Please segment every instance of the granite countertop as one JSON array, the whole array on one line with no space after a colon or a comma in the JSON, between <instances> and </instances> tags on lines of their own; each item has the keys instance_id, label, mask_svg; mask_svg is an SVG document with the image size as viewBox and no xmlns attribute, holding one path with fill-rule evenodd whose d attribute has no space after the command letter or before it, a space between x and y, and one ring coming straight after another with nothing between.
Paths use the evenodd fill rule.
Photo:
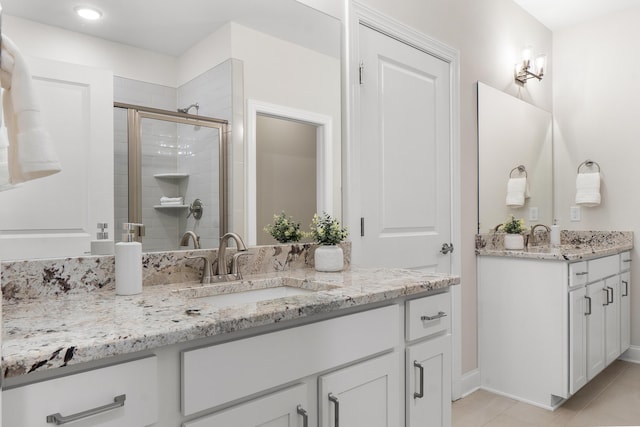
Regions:
<instances>
[{"instance_id":1,"label":"granite countertop","mask_svg":"<svg viewBox=\"0 0 640 427\"><path fill-rule=\"evenodd\" d=\"M538 244L521 250L505 250L502 241L504 233L494 233L480 234L476 236L476 254L480 256L495 256L546 260L575 261L586 260L616 254L633 249L633 232L605 231L570 231L562 230L561 235L561 245L557 247L549 246L548 233L542 232L539 237L536 232Z\"/></svg>"},{"instance_id":2,"label":"granite countertop","mask_svg":"<svg viewBox=\"0 0 640 427\"><path fill-rule=\"evenodd\" d=\"M83 294L65 295L57 298L5 301L2 308L3 331L2 354L3 377L7 378L159 347L315 315L432 291L461 283L458 276L431 274L399 269L363 269L354 267L340 273L319 273L309 268L283 272L258 274L242 282L247 289L263 286L270 281L286 280L297 281L304 287L322 289L313 293L239 305L217 308L203 298L195 298L209 287L220 285L181 284L145 286L142 294L134 296L116 296L111 288Z\"/></svg>"}]
</instances>

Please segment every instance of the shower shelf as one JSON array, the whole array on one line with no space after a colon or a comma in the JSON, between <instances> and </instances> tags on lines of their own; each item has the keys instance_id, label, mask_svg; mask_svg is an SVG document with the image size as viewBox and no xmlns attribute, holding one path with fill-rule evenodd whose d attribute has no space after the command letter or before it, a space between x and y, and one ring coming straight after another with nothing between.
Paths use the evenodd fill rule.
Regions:
<instances>
[{"instance_id":1,"label":"shower shelf","mask_svg":"<svg viewBox=\"0 0 640 427\"><path fill-rule=\"evenodd\" d=\"M153 205L154 209L184 209L189 208L189 205Z\"/></svg>"},{"instance_id":2,"label":"shower shelf","mask_svg":"<svg viewBox=\"0 0 640 427\"><path fill-rule=\"evenodd\" d=\"M190 175L187 173L161 173L157 174L154 174L154 178L165 179L181 179L186 178Z\"/></svg>"}]
</instances>

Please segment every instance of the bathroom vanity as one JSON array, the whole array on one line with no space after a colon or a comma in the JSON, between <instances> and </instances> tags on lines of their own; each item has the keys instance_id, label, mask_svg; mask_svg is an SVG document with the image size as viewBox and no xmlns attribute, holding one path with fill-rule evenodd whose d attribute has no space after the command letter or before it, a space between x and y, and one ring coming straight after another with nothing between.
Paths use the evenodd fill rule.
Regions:
<instances>
[{"instance_id":1,"label":"bathroom vanity","mask_svg":"<svg viewBox=\"0 0 640 427\"><path fill-rule=\"evenodd\" d=\"M54 297L6 300L3 308L4 352L3 419L5 426L47 426L78 414L82 426L183 426L256 425L275 420L279 426L327 426L342 425L399 426L449 425L451 413L451 303L449 287L460 282L457 277L396 269L349 269L339 273L318 273L308 267L276 272L255 274L241 282L223 285L169 284L145 286L142 295L117 297L111 288ZM235 285L246 291L286 286L306 289L298 294L219 305L215 286L233 295Z\"/></svg>"},{"instance_id":2,"label":"bathroom vanity","mask_svg":"<svg viewBox=\"0 0 640 427\"><path fill-rule=\"evenodd\" d=\"M558 249L547 246L531 247L524 251L505 251L489 239L496 239L495 233L478 237L478 305L479 361L482 388L548 409L555 409L630 347L630 295L631 289L630 270L633 233L563 232L562 244Z\"/></svg>"}]
</instances>

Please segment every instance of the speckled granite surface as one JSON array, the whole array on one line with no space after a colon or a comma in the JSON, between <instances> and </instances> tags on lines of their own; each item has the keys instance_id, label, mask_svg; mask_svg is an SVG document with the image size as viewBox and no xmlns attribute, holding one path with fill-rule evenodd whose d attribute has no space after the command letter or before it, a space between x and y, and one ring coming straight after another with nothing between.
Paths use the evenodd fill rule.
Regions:
<instances>
[{"instance_id":1,"label":"speckled granite surface","mask_svg":"<svg viewBox=\"0 0 640 427\"><path fill-rule=\"evenodd\" d=\"M142 294L134 296L116 296L112 289L105 288L83 293L65 294L61 297L33 299L13 299L3 303L3 373L6 378L158 347L284 321L309 317L314 315L444 288L459 283L459 278L397 269L364 269L354 268L338 273L319 273L307 268L257 275L242 283L243 290L267 286L270 281L288 280L292 284L319 290L309 294L217 308L206 299L196 297L210 294L212 285L190 284L145 286Z\"/></svg>"},{"instance_id":2,"label":"speckled granite surface","mask_svg":"<svg viewBox=\"0 0 640 427\"><path fill-rule=\"evenodd\" d=\"M633 249L633 233L617 231L577 231L561 230L561 245L556 248L550 247L548 234L546 231L536 232L536 246L530 246L524 250L506 250L503 243L504 233L489 233L476 235L476 254L482 256L497 256L552 260L569 261L575 261L589 259L614 254Z\"/></svg>"}]
</instances>

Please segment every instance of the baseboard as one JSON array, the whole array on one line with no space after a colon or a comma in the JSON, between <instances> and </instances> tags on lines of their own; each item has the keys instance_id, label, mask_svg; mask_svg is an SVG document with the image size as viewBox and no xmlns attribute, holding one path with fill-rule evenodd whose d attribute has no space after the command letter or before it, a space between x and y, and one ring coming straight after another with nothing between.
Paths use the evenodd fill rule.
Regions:
<instances>
[{"instance_id":1,"label":"baseboard","mask_svg":"<svg viewBox=\"0 0 640 427\"><path fill-rule=\"evenodd\" d=\"M479 369L475 369L466 373L462 375L461 380L461 397L463 398L467 396L480 388L481 382L480 372Z\"/></svg>"},{"instance_id":2,"label":"baseboard","mask_svg":"<svg viewBox=\"0 0 640 427\"><path fill-rule=\"evenodd\" d=\"M618 358L625 361L626 361L640 364L640 346L629 346L631 347Z\"/></svg>"}]
</instances>

